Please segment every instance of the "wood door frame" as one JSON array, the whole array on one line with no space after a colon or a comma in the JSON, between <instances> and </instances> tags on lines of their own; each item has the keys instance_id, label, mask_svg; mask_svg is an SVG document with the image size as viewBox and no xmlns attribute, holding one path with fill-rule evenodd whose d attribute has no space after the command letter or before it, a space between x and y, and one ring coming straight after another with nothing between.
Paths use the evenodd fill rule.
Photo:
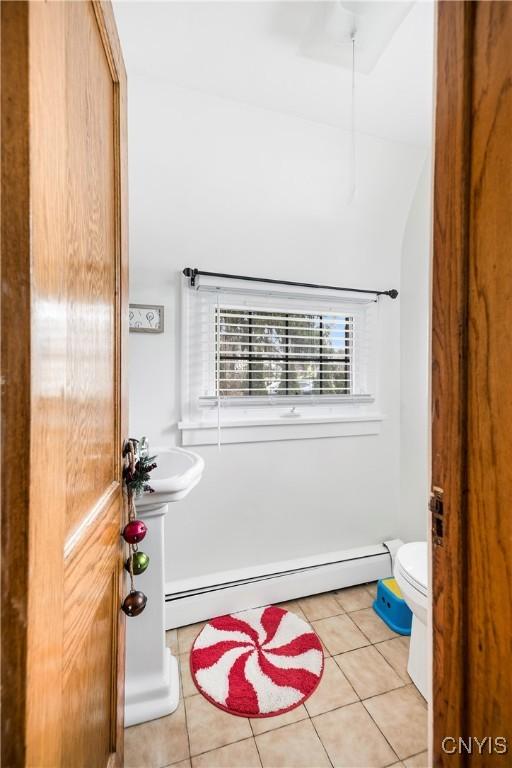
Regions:
<instances>
[{"instance_id":1,"label":"wood door frame","mask_svg":"<svg viewBox=\"0 0 512 768\"><path fill-rule=\"evenodd\" d=\"M432 487L442 489L443 521L442 541L436 538L435 523L432 516L433 693L433 765L455 764L456 758L444 754L441 749L441 741L446 735L463 736L465 719L465 673L464 669L466 612L465 595L466 490L467 460L467 346L469 235L472 24L474 8L472 3L447 0L438 4L437 35L437 70L434 177L432 343Z\"/></svg>"},{"instance_id":2,"label":"wood door frame","mask_svg":"<svg viewBox=\"0 0 512 768\"><path fill-rule=\"evenodd\" d=\"M55 607L51 586L55 584L55 595L61 592L62 564L54 563L34 540L38 529L54 524L48 510L38 509L36 521L31 505L31 427L33 416L31 409L31 363L33 354L31 332L31 248L30 225L31 212L30 163L31 142L30 123L30 2L1 3L0 15L2 148L1 153L1 343L2 369L1 448L2 466L1 501L2 540L2 602L1 611L2 665L2 764L9 765L33 764L34 754L47 765L56 766L62 762L59 734L52 733L47 725L49 714L66 717L62 710L62 690L50 684L63 649L59 639L59 618L55 616L54 637L50 637L52 626L47 616L44 628L35 616L38 606ZM109 2L91 0L114 84L115 124L119 126L113 138L116 169L115 207L117 211L116 252L119 278L116 287L116 317L121 339L115 351L118 387L115 396L117 407L116 431L120 444L127 433L128 250L127 147L126 76L112 8ZM117 727L111 738L117 747L109 763L121 766L123 761L124 705L124 614L118 610L117 671L111 683L117 685ZM41 675L36 692L32 687L29 706L27 692L29 681L29 647L41 646ZM55 525L55 544L52 552L64 552L64 531ZM123 553L119 547L119 570L123 573ZM123 576L119 580L119 607L122 599ZM121 460L119 456L118 472L120 484ZM44 740L44 759L40 750Z\"/></svg>"},{"instance_id":3,"label":"wood door frame","mask_svg":"<svg viewBox=\"0 0 512 768\"><path fill-rule=\"evenodd\" d=\"M508 755L499 751L479 753L465 746L449 755L443 748L443 739L508 738L508 751L512 750L510 694L506 679L512 665L512 647L510 641L511 570L509 497L511 492L510 460L512 452L507 374L510 368L511 350L509 285L512 277L509 255L512 232L509 215L512 172L510 141L512 137L511 54L512 4L445 0L438 4L437 47L437 95L435 149L432 344L432 491L439 496L432 513L433 643L433 763L436 767L511 763Z\"/></svg>"},{"instance_id":4,"label":"wood door frame","mask_svg":"<svg viewBox=\"0 0 512 768\"><path fill-rule=\"evenodd\" d=\"M29 456L30 432L30 287L29 274L30 240L29 147L28 114L29 110L28 5L15 3L9 10L5 4L1 6L1 136L1 190L2 208L1 229L2 307L1 329L2 377L6 384L2 386L2 576L1 630L2 634L2 761L7 765L23 765L25 757L26 665L28 602L28 519L30 477L28 471L19 471L17 467L26 467ZM5 333L14 310L20 313L16 333ZM19 563L19 568L5 568L5 562Z\"/></svg>"}]
</instances>

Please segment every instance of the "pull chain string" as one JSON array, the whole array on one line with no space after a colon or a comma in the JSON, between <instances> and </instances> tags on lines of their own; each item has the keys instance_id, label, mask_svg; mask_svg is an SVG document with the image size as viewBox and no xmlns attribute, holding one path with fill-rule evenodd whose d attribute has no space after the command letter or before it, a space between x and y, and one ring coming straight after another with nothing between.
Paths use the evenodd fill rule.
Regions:
<instances>
[{"instance_id":1,"label":"pull chain string","mask_svg":"<svg viewBox=\"0 0 512 768\"><path fill-rule=\"evenodd\" d=\"M355 127L355 38L356 34L354 30L351 35L352 49L352 62L351 85L351 108L350 131L349 156L349 178L348 203L352 203L355 193L356 154Z\"/></svg>"},{"instance_id":2,"label":"pull chain string","mask_svg":"<svg viewBox=\"0 0 512 768\"><path fill-rule=\"evenodd\" d=\"M129 544L129 564L130 586L130 591L133 592L135 591L134 581L133 564L133 555L136 550L135 546L133 544ZM129 521L135 520L136 516L136 512L132 489L128 489L128 494L129 503L128 512L128 517Z\"/></svg>"},{"instance_id":3,"label":"pull chain string","mask_svg":"<svg viewBox=\"0 0 512 768\"><path fill-rule=\"evenodd\" d=\"M129 545L129 565L130 587L130 592L134 592L135 590L134 582L133 563L133 554L134 552L133 545Z\"/></svg>"},{"instance_id":4,"label":"pull chain string","mask_svg":"<svg viewBox=\"0 0 512 768\"><path fill-rule=\"evenodd\" d=\"M126 449L126 454L127 468L131 475L133 475L135 469L136 459L134 446L132 441L128 441ZM130 522L136 518L136 513L133 490L126 484L128 522ZM133 566L133 554L135 550L133 545L129 544L129 556L128 560L129 564L130 590L131 592L135 592Z\"/></svg>"},{"instance_id":5,"label":"pull chain string","mask_svg":"<svg viewBox=\"0 0 512 768\"><path fill-rule=\"evenodd\" d=\"M134 501L133 496L133 492L130 488L128 491L128 518L130 522L136 518L136 510Z\"/></svg>"}]
</instances>

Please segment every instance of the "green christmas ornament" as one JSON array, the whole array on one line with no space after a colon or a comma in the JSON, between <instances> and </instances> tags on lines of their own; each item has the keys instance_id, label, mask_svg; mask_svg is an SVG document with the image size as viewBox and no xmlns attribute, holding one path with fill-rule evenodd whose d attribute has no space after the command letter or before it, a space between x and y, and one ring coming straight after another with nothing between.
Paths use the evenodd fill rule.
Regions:
<instances>
[{"instance_id":1,"label":"green christmas ornament","mask_svg":"<svg viewBox=\"0 0 512 768\"><path fill-rule=\"evenodd\" d=\"M136 551L129 557L127 559L125 563L125 569L130 573L130 558L132 558L132 566L134 575L139 575L143 573L148 568L149 562L149 556L145 553L141 551Z\"/></svg>"}]
</instances>

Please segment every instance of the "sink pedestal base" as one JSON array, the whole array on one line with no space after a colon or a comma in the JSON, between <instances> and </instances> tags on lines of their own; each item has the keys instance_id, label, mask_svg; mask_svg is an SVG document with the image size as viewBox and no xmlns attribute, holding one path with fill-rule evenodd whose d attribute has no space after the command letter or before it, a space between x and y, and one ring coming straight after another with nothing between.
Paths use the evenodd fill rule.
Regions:
<instances>
[{"instance_id":1,"label":"sink pedestal base","mask_svg":"<svg viewBox=\"0 0 512 768\"><path fill-rule=\"evenodd\" d=\"M171 653L170 649L166 648L164 674L155 676L141 676L133 680L129 689L127 680L125 699L125 723L126 727L162 717L174 712L178 706L180 687L178 661Z\"/></svg>"},{"instance_id":2,"label":"sink pedestal base","mask_svg":"<svg viewBox=\"0 0 512 768\"><path fill-rule=\"evenodd\" d=\"M164 520L168 504L157 504L137 509L137 517L145 522L148 530L145 538L138 547L151 558L146 572L136 577L136 588L142 590L147 596L148 600L145 610L139 616L126 618L126 670L125 693L125 725L130 726L170 714L177 708L179 701L179 680L178 663L165 644L164 543Z\"/></svg>"}]
</instances>

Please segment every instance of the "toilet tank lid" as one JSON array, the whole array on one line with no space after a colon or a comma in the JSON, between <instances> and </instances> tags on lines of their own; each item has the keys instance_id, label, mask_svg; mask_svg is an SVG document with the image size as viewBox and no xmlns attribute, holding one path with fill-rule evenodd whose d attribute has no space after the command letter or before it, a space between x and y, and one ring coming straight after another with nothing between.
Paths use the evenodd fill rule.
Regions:
<instances>
[{"instance_id":1,"label":"toilet tank lid","mask_svg":"<svg viewBox=\"0 0 512 768\"><path fill-rule=\"evenodd\" d=\"M396 558L402 570L411 577L412 580L421 586L426 590L428 585L428 561L427 542L411 542L400 547L397 553Z\"/></svg>"}]
</instances>

